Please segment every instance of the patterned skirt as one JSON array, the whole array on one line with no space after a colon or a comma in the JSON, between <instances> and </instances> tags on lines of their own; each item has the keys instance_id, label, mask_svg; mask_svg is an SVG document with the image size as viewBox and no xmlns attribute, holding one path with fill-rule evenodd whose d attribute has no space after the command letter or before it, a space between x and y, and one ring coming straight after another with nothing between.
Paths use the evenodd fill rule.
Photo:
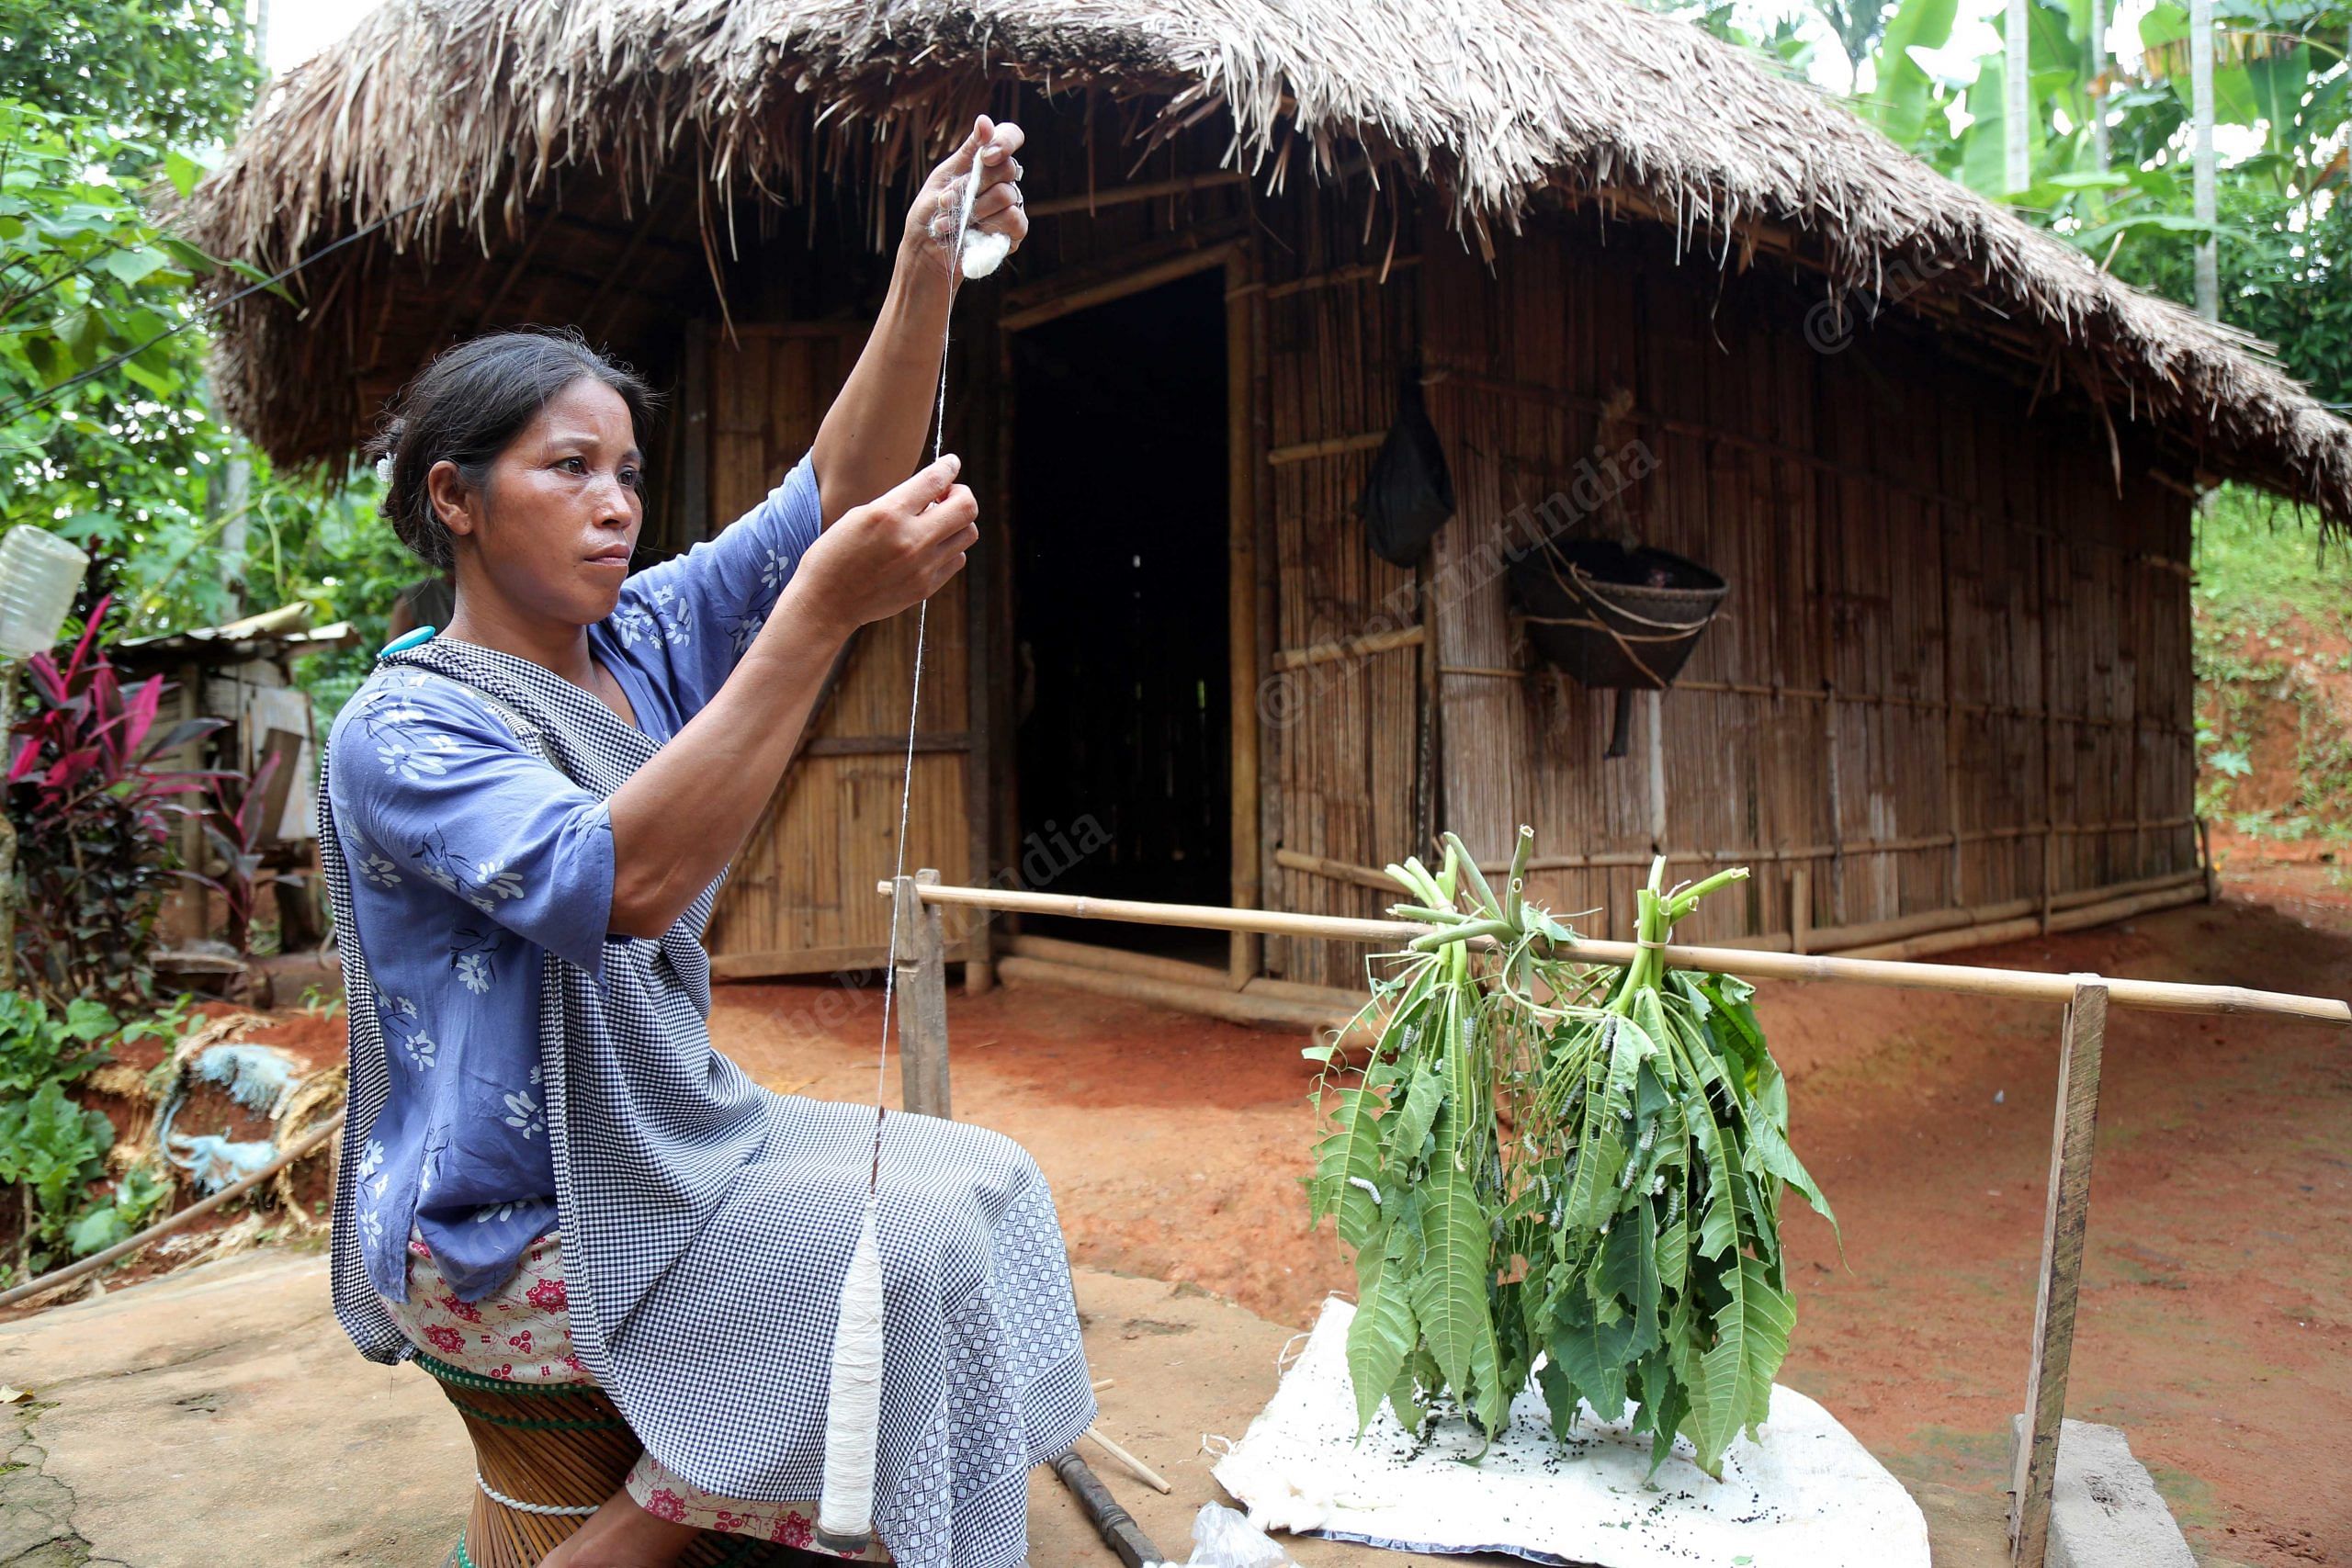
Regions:
<instances>
[{"instance_id":1,"label":"patterned skirt","mask_svg":"<svg viewBox=\"0 0 2352 1568\"><path fill-rule=\"evenodd\" d=\"M435 1359L481 1376L519 1382L589 1383L594 1382L573 1350L560 1233L551 1232L532 1243L512 1277L493 1293L475 1303L460 1302L420 1235L413 1234L408 1245L407 1302L385 1302L409 1340ZM625 1480L626 1489L640 1507L660 1517L706 1529L745 1535L832 1556L813 1539L817 1501L765 1502L720 1497L689 1483L649 1454L641 1454ZM888 1562L891 1558L878 1541L850 1561Z\"/></svg>"}]
</instances>

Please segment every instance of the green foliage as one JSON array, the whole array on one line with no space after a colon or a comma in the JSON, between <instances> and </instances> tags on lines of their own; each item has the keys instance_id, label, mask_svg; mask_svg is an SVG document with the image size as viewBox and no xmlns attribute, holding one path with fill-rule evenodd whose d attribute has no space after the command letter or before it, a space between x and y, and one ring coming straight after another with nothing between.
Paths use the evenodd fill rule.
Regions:
<instances>
[{"instance_id":1,"label":"green foliage","mask_svg":"<svg viewBox=\"0 0 2352 1568\"><path fill-rule=\"evenodd\" d=\"M192 157L124 138L98 124L0 99L0 525L36 522L80 544L96 558L89 592L117 592L141 631L216 623L240 614L243 580L258 566L270 573L277 602L301 596L304 570L319 568L312 521L325 502L319 486L281 483L260 457L208 414L192 281L220 267L259 280L244 263L219 264L162 229L141 193L153 188L187 190L202 172ZM222 547L241 529L244 547Z\"/></svg>"},{"instance_id":2,"label":"green foliage","mask_svg":"<svg viewBox=\"0 0 2352 1568\"><path fill-rule=\"evenodd\" d=\"M2214 491L2203 503L2195 529L2193 601L2201 618L2233 619L2268 630L2268 618L2286 609L2327 626L2352 626L2352 554L2342 543L2326 541L2301 513L2247 487L2230 485Z\"/></svg>"},{"instance_id":3,"label":"green foliage","mask_svg":"<svg viewBox=\"0 0 2352 1568\"><path fill-rule=\"evenodd\" d=\"M373 513L373 485L347 493L338 475L284 476L211 413L202 368L207 337L191 286L199 275L223 270L256 283L262 275L239 259L211 259L175 237L156 216L161 202L190 190L208 160L205 144L232 130L259 81L241 23L215 6L169 0L98 5L0 0L0 526L33 521L73 539L95 556L89 595L116 594L134 632L164 631L222 622L254 608L312 598L325 617L366 618L378 632L393 591L418 574Z\"/></svg>"},{"instance_id":4,"label":"green foliage","mask_svg":"<svg viewBox=\"0 0 2352 1568\"><path fill-rule=\"evenodd\" d=\"M2230 179L2219 187L2217 254L2222 315L2230 321L2280 347L2282 360L2324 401L2340 406L2352 402L2352 208L2340 198L2314 204L2279 193L2266 177ZM2186 301L2193 297L2192 232L2181 236L2150 231L2128 239L2113 263L2116 275L2157 293Z\"/></svg>"},{"instance_id":5,"label":"green foliage","mask_svg":"<svg viewBox=\"0 0 2352 1568\"><path fill-rule=\"evenodd\" d=\"M2199 689L2198 810L2253 836L2278 840L2352 835L2352 728L2329 687L2352 666L2352 655L2340 650L2352 639L2352 558L2304 525L2296 511L2242 487L2230 486L2208 498L2196 535L2193 648ZM2282 731L2292 733L2293 786L2285 809L2255 808L2233 787L2252 773L2256 739Z\"/></svg>"},{"instance_id":6,"label":"green foliage","mask_svg":"<svg viewBox=\"0 0 2352 1568\"><path fill-rule=\"evenodd\" d=\"M2093 50L2090 0L2029 0L2029 186L2012 191L2007 175L2006 10L1988 17L2002 43L1979 60L1973 78L1936 76L1912 51L1947 46L1957 13L1951 0L1901 0L1857 6L1847 0L1811 0L1859 65L1854 111L1936 167L2067 238L2128 280L2184 302L2193 299L2194 248L2210 236L2217 242L2222 317L2278 345L2286 364L2327 402L2352 403L2352 285L2343 258L2352 254L2352 216L2342 200L2341 137L2352 92L2345 54L2352 15L2347 0L2216 0L2216 121L2260 132L2260 150L2220 167L2218 211L2211 230L2194 218L2189 163L2188 8L2175 0L2160 0L2137 21L2143 54L2136 74ZM2091 130L2095 115L2105 122L2110 149L2103 167Z\"/></svg>"},{"instance_id":7,"label":"green foliage","mask_svg":"<svg viewBox=\"0 0 2352 1568\"><path fill-rule=\"evenodd\" d=\"M1412 861L1388 869L1415 899L1392 912L1435 925L1374 988L1381 1038L1356 1084L1333 1089L1308 1190L1314 1217L1330 1215L1357 1262L1359 1294L1347 1352L1362 1425L1387 1400L1408 1427L1451 1409L1490 1436L1504 1425L1512 1398L1534 1378L1561 1437L1572 1430L1582 1404L1650 1436L1654 1469L1681 1436L1711 1475L1736 1437L1761 1423L1794 1320L1780 1259L1779 1193L1791 1184L1826 1216L1829 1207L1789 1146L1787 1092L1738 979L1668 972L1655 948L1623 970L1579 962L1571 931L1523 898L1528 830L1499 897L1452 834L1439 873ZM1747 874L1740 869L1667 892L1660 863L1641 897L1640 940L1658 946L1703 896Z\"/></svg>"},{"instance_id":8,"label":"green foliage","mask_svg":"<svg viewBox=\"0 0 2352 1568\"><path fill-rule=\"evenodd\" d=\"M1935 83L1909 51L1915 49L1935 51L1947 45L1957 17L1957 0L1901 0L1885 19L1883 44L1874 55L1878 64L1874 87L1858 107L1871 122L1891 138L1906 146L1919 144L1928 130L1930 115L1936 109Z\"/></svg>"},{"instance_id":9,"label":"green foliage","mask_svg":"<svg viewBox=\"0 0 2352 1568\"><path fill-rule=\"evenodd\" d=\"M104 1155L114 1140L114 1127L104 1112L80 1108L65 1093L62 1084L51 1079L27 1099L0 1099L0 1183L21 1186L26 1224L19 1241L20 1267L29 1274L46 1269L67 1245L68 1231L81 1208L86 1187L104 1174Z\"/></svg>"},{"instance_id":10,"label":"green foliage","mask_svg":"<svg viewBox=\"0 0 2352 1568\"><path fill-rule=\"evenodd\" d=\"M2 800L19 829L16 975L26 987L59 1000L93 995L128 1007L141 1002L150 989L150 940L174 866L169 840L171 822L188 809L180 803L209 776L177 772L166 761L175 750L220 727L208 717L157 727L163 683L160 675L125 690L97 637L107 604L103 601L63 660L39 653L26 664L31 703L7 730L10 756Z\"/></svg>"},{"instance_id":11,"label":"green foliage","mask_svg":"<svg viewBox=\"0 0 2352 1568\"><path fill-rule=\"evenodd\" d=\"M0 0L0 97L113 127L129 136L187 145L227 141L250 105L262 78L238 5L235 10L201 0Z\"/></svg>"},{"instance_id":12,"label":"green foliage","mask_svg":"<svg viewBox=\"0 0 2352 1568\"><path fill-rule=\"evenodd\" d=\"M55 1012L45 1002L20 989L0 990L0 1097L28 1097L47 1082L71 1082L105 1060L107 1053L96 1047L117 1033L117 1019L104 1005L78 997Z\"/></svg>"},{"instance_id":13,"label":"green foliage","mask_svg":"<svg viewBox=\"0 0 2352 1568\"><path fill-rule=\"evenodd\" d=\"M182 997L152 1016L139 1018L126 1027L98 1002L78 998L56 1009L21 990L0 990L0 1188L17 1187L16 1201L6 1208L18 1217L17 1269L21 1277L39 1272L66 1256L87 1256L134 1232L172 1195L169 1182L143 1166L130 1169L109 1192L92 1200L87 1188L105 1176L106 1156L116 1131L106 1114L76 1105L67 1088L109 1059L108 1042L154 1037L175 1039L184 1026L189 998Z\"/></svg>"},{"instance_id":14,"label":"green foliage","mask_svg":"<svg viewBox=\"0 0 2352 1568\"><path fill-rule=\"evenodd\" d=\"M128 1170L109 1197L90 1206L65 1229L66 1245L74 1258L85 1257L113 1246L141 1230L173 1194L173 1186L143 1164Z\"/></svg>"}]
</instances>

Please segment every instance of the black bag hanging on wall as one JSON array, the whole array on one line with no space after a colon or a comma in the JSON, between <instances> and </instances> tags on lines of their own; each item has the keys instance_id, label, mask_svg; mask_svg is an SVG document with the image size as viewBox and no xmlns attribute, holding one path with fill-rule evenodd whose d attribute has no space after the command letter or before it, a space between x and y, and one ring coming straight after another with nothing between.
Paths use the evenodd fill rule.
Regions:
<instances>
[{"instance_id":1,"label":"black bag hanging on wall","mask_svg":"<svg viewBox=\"0 0 2352 1568\"><path fill-rule=\"evenodd\" d=\"M1454 494L1439 436L1424 407L1419 367L1413 366L1400 376L1397 414L1373 463L1358 508L1373 551L1391 564L1408 569L1417 564L1433 535L1455 511Z\"/></svg>"}]
</instances>

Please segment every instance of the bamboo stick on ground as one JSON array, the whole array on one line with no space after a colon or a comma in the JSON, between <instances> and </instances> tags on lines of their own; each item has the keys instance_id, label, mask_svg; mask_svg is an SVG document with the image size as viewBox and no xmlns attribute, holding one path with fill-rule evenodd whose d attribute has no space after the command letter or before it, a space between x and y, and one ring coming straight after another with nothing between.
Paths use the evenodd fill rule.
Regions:
<instances>
[{"instance_id":1,"label":"bamboo stick on ground","mask_svg":"<svg viewBox=\"0 0 2352 1568\"><path fill-rule=\"evenodd\" d=\"M1136 1457L1104 1435L1097 1426L1090 1426L1084 1435L1118 1461L1140 1479L1163 1495L1172 1494L1172 1486Z\"/></svg>"}]
</instances>

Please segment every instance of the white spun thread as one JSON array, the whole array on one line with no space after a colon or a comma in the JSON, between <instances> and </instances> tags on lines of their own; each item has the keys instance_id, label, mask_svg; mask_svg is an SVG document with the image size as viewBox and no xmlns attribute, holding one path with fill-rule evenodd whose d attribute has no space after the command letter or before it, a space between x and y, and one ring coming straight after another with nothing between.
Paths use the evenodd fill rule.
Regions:
<instances>
[{"instance_id":1,"label":"white spun thread","mask_svg":"<svg viewBox=\"0 0 2352 1568\"><path fill-rule=\"evenodd\" d=\"M877 1054L876 1111L868 1199L840 1298L828 1395L823 1477L817 1531L819 1544L843 1554L862 1551L871 1538L885 1336L877 1226L878 1175L890 1027L893 1014L899 925L896 896L902 884L927 625L927 599L919 605L893 882L894 900L887 956L880 1048ZM957 203L950 257L948 321L943 333L932 462L937 462L943 449L948 358L956 277L987 276L1008 254L1011 243L1001 236L978 235L993 255L967 258L970 215L980 181L977 148L971 171L965 176Z\"/></svg>"},{"instance_id":2,"label":"white spun thread","mask_svg":"<svg viewBox=\"0 0 2352 1568\"><path fill-rule=\"evenodd\" d=\"M871 1530L883 1355L883 1296L875 1201L870 1195L842 1290L829 1394L825 1460L818 1524L826 1544L837 1550L862 1550Z\"/></svg>"},{"instance_id":3,"label":"white spun thread","mask_svg":"<svg viewBox=\"0 0 2352 1568\"><path fill-rule=\"evenodd\" d=\"M482 1493L492 1501L511 1509L526 1514L548 1517L587 1517L601 1511L602 1504L581 1506L561 1506L533 1504L510 1497L494 1489L477 1471L477 1483Z\"/></svg>"},{"instance_id":4,"label":"white spun thread","mask_svg":"<svg viewBox=\"0 0 2352 1568\"><path fill-rule=\"evenodd\" d=\"M906 830L910 814L912 762L916 743L927 624L928 599L919 604L907 744L902 765L902 787L893 877L894 899L885 972L885 991L881 1042L877 1056L876 1152L876 1179L877 1183L881 1110L887 1089L887 1063L895 996L896 954L899 928L896 890L904 874ZM966 243L970 238L969 220L978 186L978 152L972 173L964 178L957 201L949 276L950 299L947 322L943 332L932 461L936 463L943 451L947 379L947 356L952 339L952 317L956 276L962 268Z\"/></svg>"}]
</instances>

